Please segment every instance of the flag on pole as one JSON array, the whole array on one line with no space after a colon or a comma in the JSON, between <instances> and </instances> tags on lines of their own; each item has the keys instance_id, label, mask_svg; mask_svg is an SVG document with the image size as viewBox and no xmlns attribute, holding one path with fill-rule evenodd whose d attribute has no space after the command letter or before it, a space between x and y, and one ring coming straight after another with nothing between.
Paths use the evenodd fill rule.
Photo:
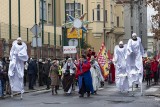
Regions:
<instances>
[{"instance_id":1,"label":"flag on pole","mask_svg":"<svg viewBox=\"0 0 160 107\"><path fill-rule=\"evenodd\" d=\"M98 62L101 68L103 76L105 79L108 77L109 73L109 66L108 61L109 63L108 58L108 57L105 45L103 44L105 43L102 43L101 47L97 56Z\"/></svg>"}]
</instances>

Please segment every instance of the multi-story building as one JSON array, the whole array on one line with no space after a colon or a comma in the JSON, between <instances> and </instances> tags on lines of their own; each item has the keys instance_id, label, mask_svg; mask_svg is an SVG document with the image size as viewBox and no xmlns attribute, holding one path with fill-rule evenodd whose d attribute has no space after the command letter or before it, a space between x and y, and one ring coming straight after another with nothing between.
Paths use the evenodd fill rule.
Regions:
<instances>
[{"instance_id":1,"label":"multi-story building","mask_svg":"<svg viewBox=\"0 0 160 107\"><path fill-rule=\"evenodd\" d=\"M130 39L133 32L134 33L135 33L141 38L144 49L147 50L147 11L146 0L123 0L124 6L124 18L125 22L124 20L125 32L125 36L123 38L125 43L127 43L128 39Z\"/></svg>"},{"instance_id":2,"label":"multi-story building","mask_svg":"<svg viewBox=\"0 0 160 107\"><path fill-rule=\"evenodd\" d=\"M124 34L124 28L123 5L121 4L116 4L115 0L76 0L77 4L77 7L75 7L79 10L78 14L87 12L87 18L86 16L85 20L93 21L93 23L92 23L87 26L88 30L88 31L85 35L85 36L87 43L94 47L95 51L98 52L100 48L102 43L105 42L106 48L112 52L110 53L113 53L114 47L122 38ZM75 0L67 0L67 13L71 15L74 15L74 6L73 1ZM81 11L82 9L83 6L83 12Z\"/></svg>"},{"instance_id":3,"label":"multi-story building","mask_svg":"<svg viewBox=\"0 0 160 107\"><path fill-rule=\"evenodd\" d=\"M10 41L11 42L19 36L19 31L20 33L21 38L22 36L23 41L27 42L28 46L28 47L32 48L27 50L32 50L29 52L31 57L34 57L36 52L34 51L35 49L30 46L29 47L31 40L32 42L32 37L34 37L33 33L30 30L35 23L35 19L40 28L41 26L42 28L42 1L43 1L43 12L44 32L44 38L43 47L39 50L41 54L41 57L50 57L54 56L55 52L56 49L57 55L57 56L61 56L61 54L59 54L60 48L60 47L62 44L62 33L61 28L62 22L64 19L60 11L62 6L63 7L64 7L64 3L61 3L61 4L58 2L56 4L56 14L54 14L54 0L6 0L0 0L0 38L4 38L3 40L5 39L5 43L3 42L3 45L7 46L6 47L4 51L7 53L3 53L7 56L9 55L9 48L6 48L11 45ZM54 15L56 15L56 43L57 47L55 49L54 44L55 44L54 41ZM10 30L8 29L10 28L9 23L10 23L9 20L11 20L11 36L9 33ZM20 9L18 5L19 3L19 1L20 1ZM36 10L36 18L35 15L35 8ZM9 16L9 14L11 11L11 16ZM19 22L20 24L20 31L19 28ZM19 17L19 12L20 14L20 20ZM36 1L36 7L35 5L35 1ZM59 1L60 0L55 0L58 1ZM48 52L48 53L46 52L47 50Z\"/></svg>"},{"instance_id":4,"label":"multi-story building","mask_svg":"<svg viewBox=\"0 0 160 107\"><path fill-rule=\"evenodd\" d=\"M35 0L20 0L20 26L21 36L23 40L28 42L28 43L32 41L33 34L30 32L30 28L35 24L35 18L38 25L43 28L42 25L42 1L43 1L43 8L44 36L43 34L44 40L44 45L41 49L42 57L46 56L51 57L49 56L54 56L53 54L58 51L56 55L60 55L61 46L68 45L68 39L64 39L67 37L67 33L63 32L62 24L67 20L66 15L67 13L73 16L76 9L79 15L81 15L86 12L87 14L84 20L92 21L93 23L87 25L88 32L84 34L84 38L88 44L89 44L93 47L97 53L100 48L102 43L105 42L106 48L113 53L114 47L121 40L127 41L130 37L132 32L136 32L138 35L141 34L142 40L145 48L146 39L145 24L146 24L145 15L145 7L141 6L139 1L135 2L132 6L129 2L124 4L115 0L56 0L56 13L54 13L54 0L41 0L36 0L36 19L35 16ZM10 43L11 39L17 39L19 32L18 27L19 23L18 10L18 0L0 0L0 16L1 14L0 21L0 37L5 39L5 45ZM9 9L11 9L11 13L12 35L9 35ZM54 20L56 23L56 46L55 48L54 31ZM34 56L34 48L32 48L31 56ZM9 8L9 1L11 1L11 8ZM130 12L134 13L131 16ZM53 19L55 15L56 20ZM50 52L46 53L48 49ZM131 7L135 7L132 10ZM5 51L8 52L10 51ZM65 2L66 1L66 5Z\"/></svg>"}]
</instances>

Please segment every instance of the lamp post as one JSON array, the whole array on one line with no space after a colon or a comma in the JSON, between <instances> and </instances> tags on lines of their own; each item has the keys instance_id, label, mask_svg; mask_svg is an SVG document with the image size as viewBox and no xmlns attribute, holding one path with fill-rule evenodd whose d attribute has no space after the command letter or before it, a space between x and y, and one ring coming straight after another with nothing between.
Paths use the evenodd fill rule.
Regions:
<instances>
[{"instance_id":1,"label":"lamp post","mask_svg":"<svg viewBox=\"0 0 160 107\"><path fill-rule=\"evenodd\" d=\"M55 52L55 59L56 57L56 0L54 0L54 40Z\"/></svg>"},{"instance_id":2,"label":"lamp post","mask_svg":"<svg viewBox=\"0 0 160 107\"><path fill-rule=\"evenodd\" d=\"M12 37L12 29L11 22L12 24L11 19L11 0L9 0L9 38L11 41Z\"/></svg>"},{"instance_id":3,"label":"lamp post","mask_svg":"<svg viewBox=\"0 0 160 107\"><path fill-rule=\"evenodd\" d=\"M20 0L18 0L18 32L20 38L21 36L21 24L20 11Z\"/></svg>"}]
</instances>

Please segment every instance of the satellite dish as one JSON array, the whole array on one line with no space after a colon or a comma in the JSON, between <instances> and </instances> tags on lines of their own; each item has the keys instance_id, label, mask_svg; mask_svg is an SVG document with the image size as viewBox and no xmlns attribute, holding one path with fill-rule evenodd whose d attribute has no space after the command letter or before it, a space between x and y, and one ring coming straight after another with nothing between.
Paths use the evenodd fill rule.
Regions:
<instances>
[{"instance_id":1,"label":"satellite dish","mask_svg":"<svg viewBox=\"0 0 160 107\"><path fill-rule=\"evenodd\" d=\"M70 39L68 43L70 47L71 46L76 46L77 48L78 44L78 40L76 39Z\"/></svg>"}]
</instances>

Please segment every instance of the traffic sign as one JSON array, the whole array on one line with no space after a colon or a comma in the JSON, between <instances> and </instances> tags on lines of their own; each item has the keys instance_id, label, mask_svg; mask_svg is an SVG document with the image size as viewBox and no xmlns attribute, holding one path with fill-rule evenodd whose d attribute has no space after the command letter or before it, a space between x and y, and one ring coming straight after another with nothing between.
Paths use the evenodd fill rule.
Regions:
<instances>
[{"instance_id":1,"label":"traffic sign","mask_svg":"<svg viewBox=\"0 0 160 107\"><path fill-rule=\"evenodd\" d=\"M36 24L29 30L36 36L38 36L39 33L41 33L42 29Z\"/></svg>"}]
</instances>

